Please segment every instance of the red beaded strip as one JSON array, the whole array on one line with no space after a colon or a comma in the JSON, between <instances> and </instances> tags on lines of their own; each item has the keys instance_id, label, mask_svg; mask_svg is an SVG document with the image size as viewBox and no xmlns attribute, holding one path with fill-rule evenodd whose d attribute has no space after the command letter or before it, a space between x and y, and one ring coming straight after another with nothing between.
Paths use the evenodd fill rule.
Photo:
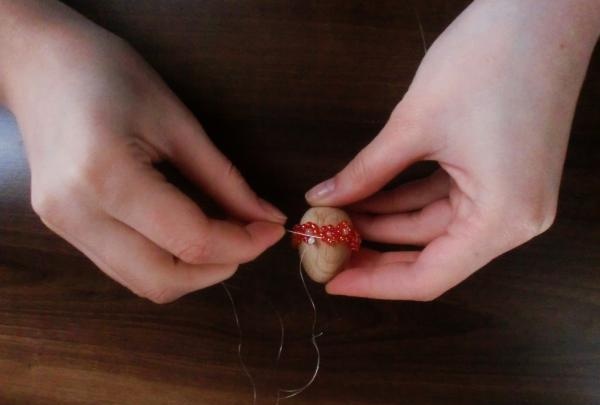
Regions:
<instances>
[{"instance_id":1,"label":"red beaded strip","mask_svg":"<svg viewBox=\"0 0 600 405\"><path fill-rule=\"evenodd\" d=\"M308 222L295 225L292 229L293 236L292 240L295 247L302 243L313 244L319 239L331 246L333 246L339 243L347 244L352 251L358 251L361 243L361 237L349 221L345 220L336 225L326 225L320 226L312 222Z\"/></svg>"}]
</instances>

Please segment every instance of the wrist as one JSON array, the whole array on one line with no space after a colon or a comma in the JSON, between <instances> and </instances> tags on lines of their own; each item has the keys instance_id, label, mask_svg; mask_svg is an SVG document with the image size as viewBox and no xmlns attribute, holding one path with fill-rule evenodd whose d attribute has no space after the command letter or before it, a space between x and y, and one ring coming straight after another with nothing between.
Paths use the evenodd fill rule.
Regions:
<instances>
[{"instance_id":1,"label":"wrist","mask_svg":"<svg viewBox=\"0 0 600 405\"><path fill-rule=\"evenodd\" d=\"M507 0L502 2L495 0L475 0L476 5L486 7L494 13L510 17L521 24L523 28L538 32L542 31L559 36L568 36L582 46L593 48L600 37L600 2L596 0Z\"/></svg>"},{"instance_id":2,"label":"wrist","mask_svg":"<svg viewBox=\"0 0 600 405\"><path fill-rule=\"evenodd\" d=\"M50 0L0 0L0 104L4 105L11 109L15 108L21 95L34 86L37 78L47 73L48 68L52 61L64 57L66 52L76 48L78 43L83 43L82 39L93 25L76 13L58 1Z\"/></svg>"},{"instance_id":3,"label":"wrist","mask_svg":"<svg viewBox=\"0 0 600 405\"><path fill-rule=\"evenodd\" d=\"M535 74L535 81L540 84L567 90L576 97L586 72L593 51L600 34L600 2L596 0L507 0L503 1L493 0L476 0L471 6L467 17L473 25L480 27L480 32L490 32L489 47L500 50L520 63L506 66L506 69L515 70L524 69Z\"/></svg>"}]
</instances>

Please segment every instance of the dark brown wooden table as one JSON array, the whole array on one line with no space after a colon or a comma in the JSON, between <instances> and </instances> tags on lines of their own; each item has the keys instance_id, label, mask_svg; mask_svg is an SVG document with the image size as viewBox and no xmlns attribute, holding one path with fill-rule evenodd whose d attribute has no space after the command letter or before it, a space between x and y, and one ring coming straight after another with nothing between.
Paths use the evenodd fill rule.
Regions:
<instances>
[{"instance_id":1,"label":"dark brown wooden table","mask_svg":"<svg viewBox=\"0 0 600 405\"><path fill-rule=\"evenodd\" d=\"M600 55L596 54L580 100L567 160L556 224L548 233L499 258L455 289L432 303L380 302L327 296L320 286L311 285L319 311L321 370L313 386L288 404L524 405L600 405L600 110ZM304 211L303 193L308 187L340 169L376 133L406 89L423 53L413 2L383 1L367 2L336 0L311 1L69 0L69 5L127 39L143 54L202 121L214 141L236 162L256 190L283 207L293 221ZM252 390L237 358L238 333L229 301L220 285L194 294L172 304L159 307L136 297L100 273L86 258L46 229L29 208L29 176L20 138L6 111L0 117L0 405L157 404L252 404ZM313 369L314 353L309 341L311 312L297 275L297 256L286 240L240 271L229 283L239 309L244 338L243 355L257 384L258 404L273 404L276 388L302 385ZM468 4L463 0L416 1L429 43ZM280 335L278 313L285 323L286 345L279 367L274 366Z\"/></svg>"}]
</instances>

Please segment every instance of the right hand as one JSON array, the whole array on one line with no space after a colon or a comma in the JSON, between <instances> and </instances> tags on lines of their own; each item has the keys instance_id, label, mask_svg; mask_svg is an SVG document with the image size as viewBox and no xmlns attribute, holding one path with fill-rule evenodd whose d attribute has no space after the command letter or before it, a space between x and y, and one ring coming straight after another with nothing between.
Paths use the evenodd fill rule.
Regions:
<instances>
[{"instance_id":1,"label":"right hand","mask_svg":"<svg viewBox=\"0 0 600 405\"><path fill-rule=\"evenodd\" d=\"M409 89L378 136L368 145L340 172L308 193L307 198L312 205L337 206L352 205L354 225L365 239L388 244L425 246L421 251L376 252L364 249L349 262L347 268L327 284L327 291L334 294L382 299L432 300L454 287L496 257L526 242L549 228L555 217L562 170L577 98L599 32L600 6L596 0L575 0L548 2L533 0L480 0L474 2L445 30L428 51ZM381 191L384 186L411 164L420 160L437 161L442 169L430 177L389 190Z\"/></svg>"},{"instance_id":2,"label":"right hand","mask_svg":"<svg viewBox=\"0 0 600 405\"><path fill-rule=\"evenodd\" d=\"M283 236L285 215L255 194L231 163L213 145L198 122L147 64L124 42L58 3L45 1L35 3L34 10L24 10L13 3L3 3L15 19L26 23L27 19L47 18L51 21L43 33L37 32L22 42L37 44L19 56L12 57L4 95L8 105L17 118L24 139L32 175L32 206L47 226L80 250L108 275L137 294L157 303L169 302L183 295L219 282L231 276L240 264L254 259ZM167 159L201 187L242 223L208 218L199 207L153 168L153 163Z\"/></svg>"}]
</instances>

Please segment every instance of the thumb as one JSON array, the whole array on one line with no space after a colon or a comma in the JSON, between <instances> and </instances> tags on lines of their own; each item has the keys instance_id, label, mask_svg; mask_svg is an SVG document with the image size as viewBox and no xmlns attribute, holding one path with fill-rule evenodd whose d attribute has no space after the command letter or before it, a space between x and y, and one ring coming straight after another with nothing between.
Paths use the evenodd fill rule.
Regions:
<instances>
[{"instance_id":1,"label":"thumb","mask_svg":"<svg viewBox=\"0 0 600 405\"><path fill-rule=\"evenodd\" d=\"M353 203L363 199L373 194L394 178L397 174L413 163L422 159L425 155L424 143L416 126L404 118L401 111L397 110L372 142L362 149L346 167L336 175L314 187L306 193L306 199L312 206L341 206Z\"/></svg>"}]
</instances>

